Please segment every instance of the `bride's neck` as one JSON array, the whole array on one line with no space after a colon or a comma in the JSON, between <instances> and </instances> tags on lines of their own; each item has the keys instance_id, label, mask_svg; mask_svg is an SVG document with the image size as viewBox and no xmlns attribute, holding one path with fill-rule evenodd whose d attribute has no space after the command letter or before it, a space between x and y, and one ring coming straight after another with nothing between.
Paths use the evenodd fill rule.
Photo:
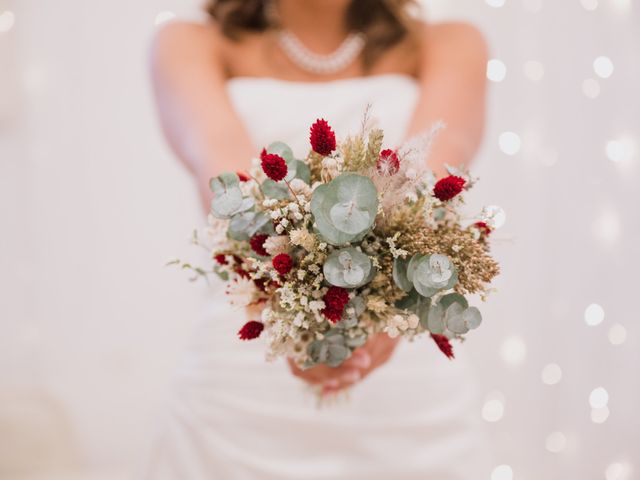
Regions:
<instances>
[{"instance_id":1,"label":"bride's neck","mask_svg":"<svg viewBox=\"0 0 640 480\"><path fill-rule=\"evenodd\" d=\"M340 45L349 33L346 23L346 13L350 0L277 0L276 2L279 18L283 28L292 32L297 36L311 49L320 53L327 53L332 51Z\"/></svg>"}]
</instances>

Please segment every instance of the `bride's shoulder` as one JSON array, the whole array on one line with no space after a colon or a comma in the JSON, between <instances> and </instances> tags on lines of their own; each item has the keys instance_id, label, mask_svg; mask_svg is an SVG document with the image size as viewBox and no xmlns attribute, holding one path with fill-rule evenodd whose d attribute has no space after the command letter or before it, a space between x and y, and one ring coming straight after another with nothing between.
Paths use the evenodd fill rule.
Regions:
<instances>
[{"instance_id":1,"label":"bride's shoulder","mask_svg":"<svg viewBox=\"0 0 640 480\"><path fill-rule=\"evenodd\" d=\"M425 50L430 55L444 58L448 57L453 58L458 58L462 57L480 62L486 62L488 55L488 49L487 42L483 33L478 27L470 23L457 21L458 22L425 23L421 23L419 27L420 35L422 41L426 46Z\"/></svg>"},{"instance_id":2,"label":"bride's shoulder","mask_svg":"<svg viewBox=\"0 0 640 480\"><path fill-rule=\"evenodd\" d=\"M173 21L165 24L158 28L152 40L150 54L152 63L156 65L182 63L201 58L211 60L219 57L219 53L224 47L225 38L214 23L201 23L182 21Z\"/></svg>"}]
</instances>

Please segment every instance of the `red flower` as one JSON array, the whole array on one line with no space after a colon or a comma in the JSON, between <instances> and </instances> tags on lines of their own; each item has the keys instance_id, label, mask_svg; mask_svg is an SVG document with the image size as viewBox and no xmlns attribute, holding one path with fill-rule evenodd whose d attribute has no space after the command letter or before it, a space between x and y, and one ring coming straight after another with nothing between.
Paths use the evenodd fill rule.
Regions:
<instances>
[{"instance_id":1,"label":"red flower","mask_svg":"<svg viewBox=\"0 0 640 480\"><path fill-rule=\"evenodd\" d=\"M264 243L269 236L265 234L255 234L250 240L250 245L252 250L257 254L261 256L268 256L268 252L264 249Z\"/></svg>"},{"instance_id":2,"label":"red flower","mask_svg":"<svg viewBox=\"0 0 640 480\"><path fill-rule=\"evenodd\" d=\"M454 355L452 346L449 340L446 336L437 334L431 334L431 337L434 341L443 354L444 353L447 358L451 359L455 358Z\"/></svg>"},{"instance_id":3,"label":"red flower","mask_svg":"<svg viewBox=\"0 0 640 480\"><path fill-rule=\"evenodd\" d=\"M267 151L266 148L263 147L263 148L260 154L260 160L264 160L265 156L267 155Z\"/></svg>"},{"instance_id":4,"label":"red flower","mask_svg":"<svg viewBox=\"0 0 640 480\"><path fill-rule=\"evenodd\" d=\"M321 155L326 156L336 149L336 139L335 134L327 122L323 119L319 119L310 127L310 141L313 151Z\"/></svg>"},{"instance_id":5,"label":"red flower","mask_svg":"<svg viewBox=\"0 0 640 480\"><path fill-rule=\"evenodd\" d=\"M279 181L285 178L288 172L288 169L285 160L280 155L274 154L267 154L261 155L262 159L261 164L263 170L267 176L271 179L275 181Z\"/></svg>"},{"instance_id":6,"label":"red flower","mask_svg":"<svg viewBox=\"0 0 640 480\"><path fill-rule=\"evenodd\" d=\"M241 340L251 340L259 337L262 332L264 328L264 324L258 321L249 321L238 331L238 335Z\"/></svg>"},{"instance_id":7,"label":"red flower","mask_svg":"<svg viewBox=\"0 0 640 480\"><path fill-rule=\"evenodd\" d=\"M489 236L492 232L492 230L490 226L485 222L480 221L475 223L474 222L474 226L481 232L481 234L485 236Z\"/></svg>"},{"instance_id":8,"label":"red flower","mask_svg":"<svg viewBox=\"0 0 640 480\"><path fill-rule=\"evenodd\" d=\"M214 256L214 259L218 264L223 265L227 265L228 262L225 254L219 254Z\"/></svg>"},{"instance_id":9,"label":"red flower","mask_svg":"<svg viewBox=\"0 0 640 480\"><path fill-rule=\"evenodd\" d=\"M281 275L285 275L290 272L293 266L293 261L290 255L284 253L280 253L273 258L272 262L273 266L277 272Z\"/></svg>"},{"instance_id":10,"label":"red flower","mask_svg":"<svg viewBox=\"0 0 640 480\"><path fill-rule=\"evenodd\" d=\"M239 176L238 177L240 182L246 182L250 180L250 178L246 173L239 171L235 173Z\"/></svg>"},{"instance_id":11,"label":"red flower","mask_svg":"<svg viewBox=\"0 0 640 480\"><path fill-rule=\"evenodd\" d=\"M325 308L322 312L326 318L328 318L331 322L336 323L341 319L345 307L349 300L349 292L345 289L340 287L330 286L323 298L325 304Z\"/></svg>"},{"instance_id":12,"label":"red flower","mask_svg":"<svg viewBox=\"0 0 640 480\"><path fill-rule=\"evenodd\" d=\"M434 194L440 201L447 201L453 198L462 191L466 183L464 179L457 176L451 175L441 179L435 184L434 190Z\"/></svg>"},{"instance_id":13,"label":"red flower","mask_svg":"<svg viewBox=\"0 0 640 480\"><path fill-rule=\"evenodd\" d=\"M396 152L390 149L385 149L380 152L379 158L377 161L376 167L379 174L385 176L391 176L396 174L399 170L400 162Z\"/></svg>"},{"instance_id":14,"label":"red flower","mask_svg":"<svg viewBox=\"0 0 640 480\"><path fill-rule=\"evenodd\" d=\"M243 278L249 279L250 277L249 272L248 272L244 269L240 268L236 268L235 271L236 274Z\"/></svg>"}]
</instances>

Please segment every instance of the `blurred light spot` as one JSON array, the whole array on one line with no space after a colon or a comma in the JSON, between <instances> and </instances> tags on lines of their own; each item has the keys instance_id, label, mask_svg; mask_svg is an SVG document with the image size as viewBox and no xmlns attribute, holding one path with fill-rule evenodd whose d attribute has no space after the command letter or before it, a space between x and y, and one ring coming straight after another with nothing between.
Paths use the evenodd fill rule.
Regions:
<instances>
[{"instance_id":1,"label":"blurred light spot","mask_svg":"<svg viewBox=\"0 0 640 480\"><path fill-rule=\"evenodd\" d=\"M596 219L593 225L593 232L596 237L597 238L604 243L610 245L616 242L620 235L621 229L619 217L618 213L616 211L609 209L604 209Z\"/></svg>"},{"instance_id":2,"label":"blurred light spot","mask_svg":"<svg viewBox=\"0 0 640 480\"><path fill-rule=\"evenodd\" d=\"M612 5L615 10L619 13L623 14L627 13L631 10L632 4L632 0L611 0Z\"/></svg>"},{"instance_id":3,"label":"blurred light spot","mask_svg":"<svg viewBox=\"0 0 640 480\"><path fill-rule=\"evenodd\" d=\"M490 422L496 422L502 419L504 412L504 404L502 399L498 398L488 398L485 402L482 409L482 417L485 421Z\"/></svg>"},{"instance_id":4,"label":"blurred light spot","mask_svg":"<svg viewBox=\"0 0 640 480\"><path fill-rule=\"evenodd\" d=\"M521 337L513 335L503 341L500 350L500 354L504 362L511 366L518 366L523 362L526 356L526 346Z\"/></svg>"},{"instance_id":5,"label":"blurred light spot","mask_svg":"<svg viewBox=\"0 0 640 480\"><path fill-rule=\"evenodd\" d=\"M591 11L595 10L598 6L598 0L580 0L582 7L589 11Z\"/></svg>"},{"instance_id":6,"label":"blurred light spot","mask_svg":"<svg viewBox=\"0 0 640 480\"><path fill-rule=\"evenodd\" d=\"M610 398L606 389L602 387L596 387L591 393L589 397L589 402L592 408L597 409L606 407Z\"/></svg>"},{"instance_id":7,"label":"blurred light spot","mask_svg":"<svg viewBox=\"0 0 640 480\"><path fill-rule=\"evenodd\" d=\"M605 313L603 308L598 304L593 303L587 306L584 313L584 319L588 326L595 326L601 323L604 319Z\"/></svg>"},{"instance_id":8,"label":"blurred light spot","mask_svg":"<svg viewBox=\"0 0 640 480\"><path fill-rule=\"evenodd\" d=\"M610 160L617 163L621 163L630 162L634 156L636 148L634 140L629 137L622 137L617 139L607 142L606 147L606 154L609 159Z\"/></svg>"},{"instance_id":9,"label":"blurred light spot","mask_svg":"<svg viewBox=\"0 0 640 480\"><path fill-rule=\"evenodd\" d=\"M0 33L9 32L13 27L15 23L15 16L12 11L6 10L0 14Z\"/></svg>"},{"instance_id":10,"label":"blurred light spot","mask_svg":"<svg viewBox=\"0 0 640 480\"><path fill-rule=\"evenodd\" d=\"M600 424L604 423L608 418L610 413L609 408L605 406L600 408L595 408L591 410L591 419L593 423Z\"/></svg>"},{"instance_id":11,"label":"blurred light spot","mask_svg":"<svg viewBox=\"0 0 640 480\"><path fill-rule=\"evenodd\" d=\"M487 4L488 5L495 8L501 7L505 5L506 0L485 0Z\"/></svg>"},{"instance_id":12,"label":"blurred light spot","mask_svg":"<svg viewBox=\"0 0 640 480\"><path fill-rule=\"evenodd\" d=\"M608 335L608 339L612 345L620 345L625 342L627 337L627 333L626 329L623 325L619 324L614 324L609 330Z\"/></svg>"},{"instance_id":13,"label":"blurred light spot","mask_svg":"<svg viewBox=\"0 0 640 480\"><path fill-rule=\"evenodd\" d=\"M630 464L626 462L615 462L608 465L605 472L605 476L606 480L631 480L632 468Z\"/></svg>"},{"instance_id":14,"label":"blurred light spot","mask_svg":"<svg viewBox=\"0 0 640 480\"><path fill-rule=\"evenodd\" d=\"M533 13L536 13L540 11L542 7L542 1L540 0L523 0L523 5L525 9Z\"/></svg>"},{"instance_id":15,"label":"blurred light spot","mask_svg":"<svg viewBox=\"0 0 640 480\"><path fill-rule=\"evenodd\" d=\"M488 206L483 208L481 215L481 220L487 222L492 229L498 229L502 227L506 222L506 213L501 207L493 205L494 206Z\"/></svg>"},{"instance_id":16,"label":"blurred light spot","mask_svg":"<svg viewBox=\"0 0 640 480\"><path fill-rule=\"evenodd\" d=\"M547 385L554 385L560 382L562 378L562 371L559 365L553 363L547 365L543 368L541 376L542 378L542 382Z\"/></svg>"},{"instance_id":17,"label":"blurred light spot","mask_svg":"<svg viewBox=\"0 0 640 480\"><path fill-rule=\"evenodd\" d=\"M503 132L499 137L499 146L502 152L508 155L513 155L517 154L520 150L522 141L517 133L507 131L509 132Z\"/></svg>"},{"instance_id":18,"label":"blurred light spot","mask_svg":"<svg viewBox=\"0 0 640 480\"><path fill-rule=\"evenodd\" d=\"M597 98L600 94L601 89L598 81L594 79L590 78L583 81L582 88L583 94L589 98L593 99Z\"/></svg>"},{"instance_id":19,"label":"blurred light spot","mask_svg":"<svg viewBox=\"0 0 640 480\"><path fill-rule=\"evenodd\" d=\"M593 67L596 74L600 77L604 79L609 78L613 74L614 70L614 66L610 58L605 56L600 56L595 59L593 63Z\"/></svg>"},{"instance_id":20,"label":"blurred light spot","mask_svg":"<svg viewBox=\"0 0 640 480\"><path fill-rule=\"evenodd\" d=\"M539 153L539 160L542 165L549 167L553 166L557 163L559 155L557 151L553 149L547 148L549 149L541 149Z\"/></svg>"},{"instance_id":21,"label":"blurred light spot","mask_svg":"<svg viewBox=\"0 0 640 480\"><path fill-rule=\"evenodd\" d=\"M160 25L175 18L176 16L175 12L169 11L161 11L156 15L155 20L155 25Z\"/></svg>"},{"instance_id":22,"label":"blurred light spot","mask_svg":"<svg viewBox=\"0 0 640 480\"><path fill-rule=\"evenodd\" d=\"M492 472L491 476L491 480L513 480L513 472L512 468L508 465L498 465Z\"/></svg>"},{"instance_id":23,"label":"blurred light spot","mask_svg":"<svg viewBox=\"0 0 640 480\"><path fill-rule=\"evenodd\" d=\"M530 80L534 82L539 82L544 76L544 67L542 63L534 60L531 60L524 63L523 70L525 76Z\"/></svg>"},{"instance_id":24,"label":"blurred light spot","mask_svg":"<svg viewBox=\"0 0 640 480\"><path fill-rule=\"evenodd\" d=\"M559 453L565 449L567 445L567 441L566 437L563 433L559 432L553 432L547 436L545 444L546 448L549 452L555 453Z\"/></svg>"},{"instance_id":25,"label":"blurred light spot","mask_svg":"<svg viewBox=\"0 0 640 480\"><path fill-rule=\"evenodd\" d=\"M506 76L507 71L507 67L501 60L495 59L490 59L487 64L487 78L494 82L502 82Z\"/></svg>"}]
</instances>

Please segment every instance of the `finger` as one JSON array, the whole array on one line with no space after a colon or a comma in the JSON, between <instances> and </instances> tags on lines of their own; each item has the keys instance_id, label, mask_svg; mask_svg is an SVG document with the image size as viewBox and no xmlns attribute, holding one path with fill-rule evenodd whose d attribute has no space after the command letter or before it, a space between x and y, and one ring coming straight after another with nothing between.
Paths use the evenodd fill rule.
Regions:
<instances>
[{"instance_id":1,"label":"finger","mask_svg":"<svg viewBox=\"0 0 640 480\"><path fill-rule=\"evenodd\" d=\"M344 362L342 366L348 368L367 369L371 364L371 355L366 349L359 348L353 352L351 356L348 360Z\"/></svg>"},{"instance_id":2,"label":"finger","mask_svg":"<svg viewBox=\"0 0 640 480\"><path fill-rule=\"evenodd\" d=\"M323 393L329 394L338 392L344 389L352 386L361 380L362 374L360 370L356 369L352 369L348 370L345 370L339 377L331 379L323 383Z\"/></svg>"}]
</instances>

